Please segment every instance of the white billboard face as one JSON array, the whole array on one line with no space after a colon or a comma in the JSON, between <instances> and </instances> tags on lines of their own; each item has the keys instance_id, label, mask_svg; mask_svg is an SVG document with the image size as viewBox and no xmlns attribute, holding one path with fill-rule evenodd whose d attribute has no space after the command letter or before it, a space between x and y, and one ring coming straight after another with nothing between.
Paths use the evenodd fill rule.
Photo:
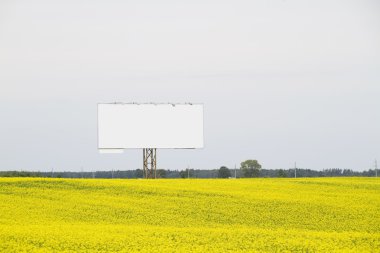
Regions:
<instances>
[{"instance_id":1,"label":"white billboard face","mask_svg":"<svg viewBox=\"0 0 380 253\"><path fill-rule=\"evenodd\" d=\"M197 104L119 104L98 104L98 149L105 150L116 151L120 149L135 148L203 148L203 105Z\"/></svg>"}]
</instances>

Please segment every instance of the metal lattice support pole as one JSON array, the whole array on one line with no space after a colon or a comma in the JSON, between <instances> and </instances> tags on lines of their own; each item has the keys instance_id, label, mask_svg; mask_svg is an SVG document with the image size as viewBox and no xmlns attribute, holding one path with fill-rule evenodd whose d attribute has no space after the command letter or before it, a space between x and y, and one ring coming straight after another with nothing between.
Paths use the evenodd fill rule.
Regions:
<instances>
[{"instance_id":1,"label":"metal lattice support pole","mask_svg":"<svg viewBox=\"0 0 380 253\"><path fill-rule=\"evenodd\" d=\"M143 151L143 166L144 178L156 178L156 149L154 148L144 148Z\"/></svg>"}]
</instances>

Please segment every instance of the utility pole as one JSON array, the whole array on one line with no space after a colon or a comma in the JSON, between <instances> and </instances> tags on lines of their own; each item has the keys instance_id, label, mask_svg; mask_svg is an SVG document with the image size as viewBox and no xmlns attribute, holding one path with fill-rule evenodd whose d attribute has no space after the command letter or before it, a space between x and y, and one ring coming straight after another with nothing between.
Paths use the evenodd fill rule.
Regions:
<instances>
[{"instance_id":1,"label":"utility pole","mask_svg":"<svg viewBox=\"0 0 380 253\"><path fill-rule=\"evenodd\" d=\"M375 175L377 178L377 169L378 171L377 165L377 161L375 158Z\"/></svg>"},{"instance_id":2,"label":"utility pole","mask_svg":"<svg viewBox=\"0 0 380 253\"><path fill-rule=\"evenodd\" d=\"M236 163L235 165L235 180L236 178Z\"/></svg>"},{"instance_id":3,"label":"utility pole","mask_svg":"<svg viewBox=\"0 0 380 253\"><path fill-rule=\"evenodd\" d=\"M295 167L294 165L295 173L295 178L297 178L297 165L295 161Z\"/></svg>"},{"instance_id":4,"label":"utility pole","mask_svg":"<svg viewBox=\"0 0 380 253\"><path fill-rule=\"evenodd\" d=\"M189 165L187 169L188 175L188 180L189 178L189 169L190 171L189 167Z\"/></svg>"}]
</instances>

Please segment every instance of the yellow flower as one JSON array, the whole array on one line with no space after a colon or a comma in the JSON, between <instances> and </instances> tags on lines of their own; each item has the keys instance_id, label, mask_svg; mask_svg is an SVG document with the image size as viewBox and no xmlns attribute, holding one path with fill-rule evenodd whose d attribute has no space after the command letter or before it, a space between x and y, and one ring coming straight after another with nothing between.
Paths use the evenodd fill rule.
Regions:
<instances>
[{"instance_id":1,"label":"yellow flower","mask_svg":"<svg viewBox=\"0 0 380 253\"><path fill-rule=\"evenodd\" d=\"M186 180L178 179L144 180L114 180L23 178L0 178L0 252L377 252L380 248L380 181L375 178L339 178L253 179L227 180L203 179Z\"/></svg>"}]
</instances>

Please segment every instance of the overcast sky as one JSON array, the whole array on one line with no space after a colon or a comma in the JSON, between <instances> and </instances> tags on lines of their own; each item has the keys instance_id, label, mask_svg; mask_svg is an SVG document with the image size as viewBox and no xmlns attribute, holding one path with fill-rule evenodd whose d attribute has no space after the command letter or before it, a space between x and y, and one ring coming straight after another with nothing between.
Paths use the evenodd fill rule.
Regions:
<instances>
[{"instance_id":1,"label":"overcast sky","mask_svg":"<svg viewBox=\"0 0 380 253\"><path fill-rule=\"evenodd\" d=\"M320 0L316 1L294 0L224 1L220 0L162 1L145 0L127 1L106 1L0 0L0 170L68 170L133 169L142 167L142 150L129 150L123 154L97 154L97 102L184 102L205 103L205 148L201 150L158 150L158 167L173 169L195 168L210 169L225 165L231 167L246 159L256 159L266 168L290 168L296 160L298 167L315 169L332 168L349 168L360 170L373 168L374 158L380 159L380 2L376 0Z\"/></svg>"}]
</instances>

